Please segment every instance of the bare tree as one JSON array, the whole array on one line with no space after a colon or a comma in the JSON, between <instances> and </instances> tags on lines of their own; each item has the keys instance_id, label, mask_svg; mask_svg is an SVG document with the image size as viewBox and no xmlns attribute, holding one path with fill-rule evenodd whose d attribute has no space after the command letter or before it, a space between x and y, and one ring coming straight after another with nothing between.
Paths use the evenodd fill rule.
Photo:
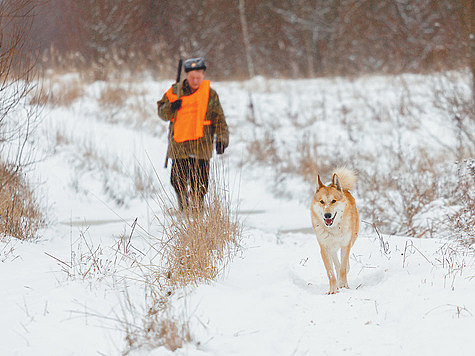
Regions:
<instances>
[{"instance_id":1,"label":"bare tree","mask_svg":"<svg viewBox=\"0 0 475 356\"><path fill-rule=\"evenodd\" d=\"M247 21L245 11L245 0L239 0L239 6L240 19L242 30L243 40L246 54L246 58L248 70L249 74L251 78L255 76L254 66L251 53L251 46L250 42Z\"/></svg>"},{"instance_id":2,"label":"bare tree","mask_svg":"<svg viewBox=\"0 0 475 356\"><path fill-rule=\"evenodd\" d=\"M0 1L0 159L5 160L14 167L14 171L18 171L25 162L25 146L33 126L33 121L35 117L35 109L26 109L25 115L12 115L23 106L21 104L34 88L32 80L34 76L34 61L26 50L27 41L34 14L35 0ZM1 182L0 188L7 182Z\"/></svg>"},{"instance_id":3,"label":"bare tree","mask_svg":"<svg viewBox=\"0 0 475 356\"><path fill-rule=\"evenodd\" d=\"M458 7L457 6L458 19L461 25L462 31L464 37L465 43L465 51L467 59L472 75L472 94L473 102L475 103L475 0L462 0Z\"/></svg>"}]
</instances>

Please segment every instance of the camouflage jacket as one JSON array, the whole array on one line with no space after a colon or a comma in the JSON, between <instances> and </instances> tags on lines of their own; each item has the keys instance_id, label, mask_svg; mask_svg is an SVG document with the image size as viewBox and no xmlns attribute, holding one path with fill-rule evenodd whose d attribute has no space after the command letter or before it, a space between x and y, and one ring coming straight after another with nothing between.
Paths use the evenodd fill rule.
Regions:
<instances>
[{"instance_id":1,"label":"camouflage jacket","mask_svg":"<svg viewBox=\"0 0 475 356\"><path fill-rule=\"evenodd\" d=\"M204 126L203 137L196 140L178 143L174 141L172 129L173 125L170 124L168 136L168 148L167 157L174 159L193 157L201 159L211 159L213 152L213 143L216 135L216 142L220 142L224 147L228 147L229 139L228 128L220 102L216 91L210 88L210 92L205 120L211 121L211 125ZM158 112L158 116L165 121L169 121L176 115L171 109L171 104L165 92L160 101L157 102ZM180 97L192 94L191 90L186 79L182 83ZM176 94L177 84L172 85L174 95Z\"/></svg>"}]
</instances>

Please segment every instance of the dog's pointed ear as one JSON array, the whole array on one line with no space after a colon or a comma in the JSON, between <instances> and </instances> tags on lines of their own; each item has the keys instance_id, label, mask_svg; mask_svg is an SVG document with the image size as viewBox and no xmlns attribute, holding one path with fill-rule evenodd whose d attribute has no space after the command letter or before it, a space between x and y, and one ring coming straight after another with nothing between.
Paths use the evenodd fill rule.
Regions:
<instances>
[{"instance_id":1,"label":"dog's pointed ear","mask_svg":"<svg viewBox=\"0 0 475 356\"><path fill-rule=\"evenodd\" d=\"M339 178L338 177L335 173L334 175L333 173L332 184L337 190L342 191L342 189Z\"/></svg>"},{"instance_id":2,"label":"dog's pointed ear","mask_svg":"<svg viewBox=\"0 0 475 356\"><path fill-rule=\"evenodd\" d=\"M323 187L325 187L325 186L321 181L319 174L317 177L318 186L317 191Z\"/></svg>"}]
</instances>

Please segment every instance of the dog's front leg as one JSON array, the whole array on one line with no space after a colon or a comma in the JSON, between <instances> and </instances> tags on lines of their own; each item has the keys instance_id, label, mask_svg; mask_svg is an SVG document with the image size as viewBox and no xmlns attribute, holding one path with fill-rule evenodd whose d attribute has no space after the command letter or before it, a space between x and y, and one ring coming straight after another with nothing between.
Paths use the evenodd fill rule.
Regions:
<instances>
[{"instance_id":1,"label":"dog's front leg","mask_svg":"<svg viewBox=\"0 0 475 356\"><path fill-rule=\"evenodd\" d=\"M321 255L327 272L328 280L329 278L330 289L328 294L335 294L337 291L337 282L334 271L332 262L326 250L322 245L321 247Z\"/></svg>"},{"instance_id":2,"label":"dog's front leg","mask_svg":"<svg viewBox=\"0 0 475 356\"><path fill-rule=\"evenodd\" d=\"M339 275L339 280L338 287L341 288L349 288L347 280L347 275L349 268L349 264L350 244L349 245L341 248L341 265Z\"/></svg>"}]
</instances>

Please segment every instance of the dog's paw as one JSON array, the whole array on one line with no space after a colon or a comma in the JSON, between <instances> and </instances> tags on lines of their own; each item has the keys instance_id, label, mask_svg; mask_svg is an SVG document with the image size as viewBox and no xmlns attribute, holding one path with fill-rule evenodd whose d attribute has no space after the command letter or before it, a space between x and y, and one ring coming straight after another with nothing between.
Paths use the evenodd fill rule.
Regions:
<instances>
[{"instance_id":1,"label":"dog's paw","mask_svg":"<svg viewBox=\"0 0 475 356\"><path fill-rule=\"evenodd\" d=\"M339 281L338 286L338 288L344 288L349 289L349 286L347 281Z\"/></svg>"}]
</instances>

